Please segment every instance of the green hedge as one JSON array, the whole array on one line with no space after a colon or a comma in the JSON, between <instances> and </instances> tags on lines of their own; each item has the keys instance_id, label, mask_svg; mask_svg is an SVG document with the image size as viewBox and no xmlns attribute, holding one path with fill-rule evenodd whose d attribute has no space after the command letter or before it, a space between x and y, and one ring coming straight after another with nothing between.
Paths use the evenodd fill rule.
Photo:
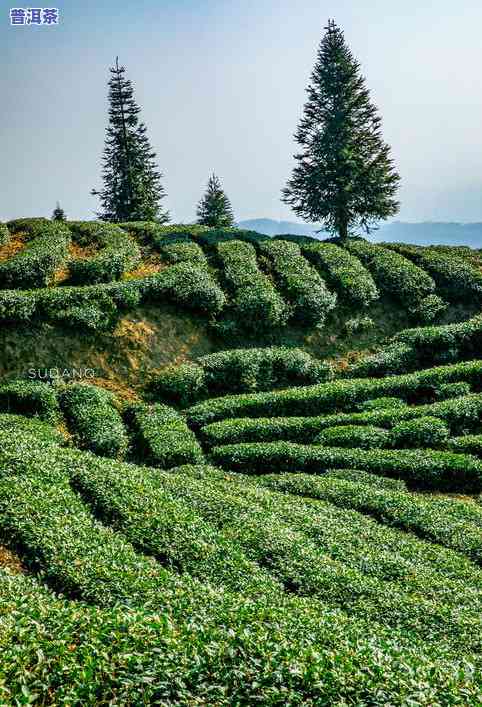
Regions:
<instances>
[{"instance_id":1,"label":"green hedge","mask_svg":"<svg viewBox=\"0 0 482 707\"><path fill-rule=\"evenodd\" d=\"M168 244L160 246L160 252L163 259L169 263L173 264L181 262L190 262L199 265L206 265L207 261L206 257L200 246L196 243L192 242L180 242L176 243Z\"/></svg>"},{"instance_id":2,"label":"green hedge","mask_svg":"<svg viewBox=\"0 0 482 707\"><path fill-rule=\"evenodd\" d=\"M261 593L280 593L281 588L266 571L247 559L235 542L227 537L210 522L201 518L190 506L173 497L169 490L169 485L160 471L125 464L121 467L117 464L103 459L88 457L83 453L72 454L71 478L75 488L92 509L96 517L125 536L138 551L154 557L162 564L179 573L186 573L204 582L212 582L214 586L253 597Z\"/></svg>"},{"instance_id":3,"label":"green hedge","mask_svg":"<svg viewBox=\"0 0 482 707\"><path fill-rule=\"evenodd\" d=\"M269 348L236 349L214 353L198 358L195 362L169 366L153 379L150 386L156 396L162 399L182 405L188 405L201 398L223 392L244 392L308 384L326 379L329 374L329 366L312 358L309 354L300 349L291 349L283 347L267 347Z\"/></svg>"},{"instance_id":4,"label":"green hedge","mask_svg":"<svg viewBox=\"0 0 482 707\"><path fill-rule=\"evenodd\" d=\"M359 483L365 486L394 491L401 491L406 490L406 483L401 479L387 477L356 469L333 469L326 472L325 476L330 479ZM293 479L296 486L296 479L300 479L300 483L309 485L311 480L314 485L318 483L319 479L311 475L307 476L300 474L291 475L287 474L282 477L279 475L274 475L268 478L281 480L280 479L285 477ZM263 484L265 476L258 477Z\"/></svg>"},{"instance_id":5,"label":"green hedge","mask_svg":"<svg viewBox=\"0 0 482 707\"><path fill-rule=\"evenodd\" d=\"M391 437L389 432L385 429L370 425L345 425L326 428L315 438L314 443L327 447L356 448L364 449L379 448L385 448L391 446Z\"/></svg>"},{"instance_id":6,"label":"green hedge","mask_svg":"<svg viewBox=\"0 0 482 707\"><path fill-rule=\"evenodd\" d=\"M387 247L411 259L430 274L440 291L448 300L457 302L461 301L474 302L482 302L482 273L480 269L460 257L437 249L407 245L393 244L387 244Z\"/></svg>"},{"instance_id":7,"label":"green hedge","mask_svg":"<svg viewBox=\"0 0 482 707\"><path fill-rule=\"evenodd\" d=\"M71 279L74 284L95 284L120 280L124 273L136 266L140 262L141 256L138 243L120 228L112 224L89 222L70 222L69 225L75 241L82 246L95 246L98 250L93 257L73 259L69 263Z\"/></svg>"},{"instance_id":8,"label":"green hedge","mask_svg":"<svg viewBox=\"0 0 482 707\"><path fill-rule=\"evenodd\" d=\"M332 289L336 291L342 301L352 306L359 307L367 307L379 297L379 292L371 274L362 264L358 258L348 251L332 243L326 243L314 241L302 246L302 253L320 272Z\"/></svg>"},{"instance_id":9,"label":"green hedge","mask_svg":"<svg viewBox=\"0 0 482 707\"><path fill-rule=\"evenodd\" d=\"M273 286L271 282L259 269L256 257L256 250L252 244L235 240L218 243L216 248L221 271L232 298L231 309L233 317L240 327L248 330L270 329L285 325L288 317L288 310L284 302Z\"/></svg>"},{"instance_id":10,"label":"green hedge","mask_svg":"<svg viewBox=\"0 0 482 707\"><path fill-rule=\"evenodd\" d=\"M125 413L127 421L132 431L137 454L145 463L167 469L184 464L192 464L203 463L203 454L194 434L187 426L183 417L173 409L159 403L151 406L141 403L133 405L126 409Z\"/></svg>"},{"instance_id":11,"label":"green hedge","mask_svg":"<svg viewBox=\"0 0 482 707\"><path fill-rule=\"evenodd\" d=\"M133 550L124 535L96 522L64 479L64 469L75 470L75 457L48 454L25 437L14 444L0 437L0 527L22 550L22 557L39 578L0 570L0 613L6 637L0 668L3 702L12 704L36 701L43 704L214 704L225 707L235 704L357 704L405 700L420 704L476 703L479 692L472 665L478 633L474 630L478 608L475 604L478 575L462 556L416 539L329 504L318 504L315 510L299 499L266 490L240 488L235 496L234 484L191 479L173 474L164 480L171 496L183 499L184 506L225 525L237 545L279 576L290 590L269 596L265 581L256 597L214 589L210 583L193 579L186 573L179 577ZM62 597L50 593L45 584L62 591ZM12 460L19 461L12 476ZM125 467L119 466L120 479Z\"/></svg>"},{"instance_id":12,"label":"green hedge","mask_svg":"<svg viewBox=\"0 0 482 707\"><path fill-rule=\"evenodd\" d=\"M188 241L207 230L207 227L199 225L185 225L181 224L175 225L162 225L152 222L125 222L117 225L131 234L143 244L158 247L169 242L177 242Z\"/></svg>"},{"instance_id":13,"label":"green hedge","mask_svg":"<svg viewBox=\"0 0 482 707\"><path fill-rule=\"evenodd\" d=\"M375 450L328 448L320 446L310 446L286 442L274 442L270 443L251 443L214 447L211 453L214 463L230 470L257 474L293 471L320 473L333 468L357 468L374 473L404 479L409 486L414 488L450 491L467 491L476 492L482 490L482 462L470 455L420 449L414 450Z\"/></svg>"},{"instance_id":14,"label":"green hedge","mask_svg":"<svg viewBox=\"0 0 482 707\"><path fill-rule=\"evenodd\" d=\"M31 292L21 292L14 290L0 290L0 322L22 322L29 321L35 313L37 308L35 293Z\"/></svg>"},{"instance_id":15,"label":"green hedge","mask_svg":"<svg viewBox=\"0 0 482 707\"><path fill-rule=\"evenodd\" d=\"M179 263L141 281L140 285L143 290L143 298L149 301L167 301L185 308L200 312L209 316L217 316L226 304L226 298L222 290L207 269L190 263Z\"/></svg>"},{"instance_id":16,"label":"green hedge","mask_svg":"<svg viewBox=\"0 0 482 707\"><path fill-rule=\"evenodd\" d=\"M349 368L348 375L352 377L383 375L397 373L438 364L467 359L478 356L482 346L482 316L478 315L468 320L454 324L406 329L394 336L386 346L376 353L358 361Z\"/></svg>"},{"instance_id":17,"label":"green hedge","mask_svg":"<svg viewBox=\"0 0 482 707\"><path fill-rule=\"evenodd\" d=\"M277 284L284 297L291 307L294 319L308 326L320 326L324 323L327 313L336 306L336 295L328 290L325 283L318 273L301 254L301 250L296 244L285 241L279 241L270 240L259 244L259 252L268 260L270 269Z\"/></svg>"},{"instance_id":18,"label":"green hedge","mask_svg":"<svg viewBox=\"0 0 482 707\"><path fill-rule=\"evenodd\" d=\"M411 447L414 448L440 448L445 446L449 437L450 431L448 426L442 419L431 416L426 416L415 419L402 421L396 424L391 431L391 435L392 445L397 448Z\"/></svg>"},{"instance_id":19,"label":"green hedge","mask_svg":"<svg viewBox=\"0 0 482 707\"><path fill-rule=\"evenodd\" d=\"M7 223L8 230L12 234L23 232L30 234L36 234L46 226L51 225L51 222L47 219L43 217L29 217L25 218L21 218L12 220Z\"/></svg>"},{"instance_id":20,"label":"green hedge","mask_svg":"<svg viewBox=\"0 0 482 707\"><path fill-rule=\"evenodd\" d=\"M47 222L38 229L26 243L23 249L7 260L0 263L0 288L20 289L25 288L40 288L49 285L54 274L66 261L71 240L69 230L63 225L57 223Z\"/></svg>"},{"instance_id":21,"label":"green hedge","mask_svg":"<svg viewBox=\"0 0 482 707\"><path fill-rule=\"evenodd\" d=\"M425 272L400 254L363 240L350 239L345 246L349 252L358 257L371 273L379 290L399 300L408 310L420 303L424 298L433 293L435 286L434 280Z\"/></svg>"},{"instance_id":22,"label":"green hedge","mask_svg":"<svg viewBox=\"0 0 482 707\"><path fill-rule=\"evenodd\" d=\"M59 415L59 409L56 392L50 385L36 381L30 380L19 380L0 385L0 409L4 412L30 416L36 416L47 422L55 423L58 419Z\"/></svg>"},{"instance_id":23,"label":"green hedge","mask_svg":"<svg viewBox=\"0 0 482 707\"><path fill-rule=\"evenodd\" d=\"M457 453L465 453L477 456L477 457L482 458L482 434L474 434L472 435L466 435L449 439L447 443L448 448Z\"/></svg>"},{"instance_id":24,"label":"green hedge","mask_svg":"<svg viewBox=\"0 0 482 707\"><path fill-rule=\"evenodd\" d=\"M121 458L126 454L128 446L128 438L119 411L115 408L116 400L113 394L108 391L91 385L78 383L68 386L59 392L59 399L61 407L69 423L69 427L78 445L102 456Z\"/></svg>"},{"instance_id":25,"label":"green hedge","mask_svg":"<svg viewBox=\"0 0 482 707\"><path fill-rule=\"evenodd\" d=\"M395 397L388 397L386 396L377 398L366 400L357 405L357 409L361 412L368 412L378 410L380 409L405 407L407 403L402 399ZM458 383L453 385L459 385ZM470 389L466 392L470 392Z\"/></svg>"},{"instance_id":26,"label":"green hedge","mask_svg":"<svg viewBox=\"0 0 482 707\"><path fill-rule=\"evenodd\" d=\"M432 293L423 299L413 307L410 311L414 319L426 325L430 324L442 316L446 311L448 307L448 303L443 300L442 298Z\"/></svg>"},{"instance_id":27,"label":"green hedge","mask_svg":"<svg viewBox=\"0 0 482 707\"><path fill-rule=\"evenodd\" d=\"M457 383L451 383L438 386L436 392L436 396L438 400L444 400L453 399L459 397L470 395L471 391L471 387L468 383L462 382Z\"/></svg>"},{"instance_id":28,"label":"green hedge","mask_svg":"<svg viewBox=\"0 0 482 707\"><path fill-rule=\"evenodd\" d=\"M61 445L66 444L66 438L64 434L58 430L51 424L36 417L27 417L23 414L12 414L6 413L0 415L0 432L3 433L7 432L13 440L20 434L28 435L48 444ZM52 418L46 417L54 422Z\"/></svg>"},{"instance_id":29,"label":"green hedge","mask_svg":"<svg viewBox=\"0 0 482 707\"><path fill-rule=\"evenodd\" d=\"M394 489L373 485L368 486L361 481L346 479L327 474L321 478L302 474L277 474L260 477L259 484L275 490L294 495L304 496L326 501L342 508L352 509L376 518L378 522L410 532L423 539L434 542L462 553L478 564L482 565L482 515L472 511L468 504L449 498L432 498L406 493L401 489Z\"/></svg>"},{"instance_id":30,"label":"green hedge","mask_svg":"<svg viewBox=\"0 0 482 707\"><path fill-rule=\"evenodd\" d=\"M350 425L362 426L369 425L391 429L400 422L429 416L439 418L448 424L453 434L460 434L468 430L478 430L482 416L482 395L476 394L451 400L423 405L409 406L358 413L342 413L309 417L278 417L227 419L209 424L201 428L200 433L207 446L247 442L265 442L278 440L295 441L311 443L325 428Z\"/></svg>"},{"instance_id":31,"label":"green hedge","mask_svg":"<svg viewBox=\"0 0 482 707\"><path fill-rule=\"evenodd\" d=\"M380 396L390 396L401 397L409 401L423 402L425 399L434 400L437 387L443 384L463 381L481 387L482 361L473 361L428 369L405 375L388 377L383 379L372 378L334 381L306 387L288 389L283 391L233 396L213 399L193 406L186 412L191 425L199 426L226 418L294 415L311 415L351 409L358 403Z\"/></svg>"},{"instance_id":32,"label":"green hedge","mask_svg":"<svg viewBox=\"0 0 482 707\"><path fill-rule=\"evenodd\" d=\"M240 241L251 244L257 244L271 240L269 236L254 231L243 229L232 228L216 229L209 228L196 235L197 241L210 250L214 248L219 244L234 241Z\"/></svg>"}]
</instances>

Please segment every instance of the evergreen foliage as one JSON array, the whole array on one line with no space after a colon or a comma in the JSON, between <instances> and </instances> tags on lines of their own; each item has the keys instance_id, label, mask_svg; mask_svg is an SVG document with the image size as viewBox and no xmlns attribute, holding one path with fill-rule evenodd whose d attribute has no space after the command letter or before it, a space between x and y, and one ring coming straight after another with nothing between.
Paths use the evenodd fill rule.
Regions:
<instances>
[{"instance_id":1,"label":"evergreen foliage","mask_svg":"<svg viewBox=\"0 0 482 707\"><path fill-rule=\"evenodd\" d=\"M65 212L61 207L59 202L57 202L56 207L53 212L52 216L52 220L57 221L66 221L66 216Z\"/></svg>"},{"instance_id":2,"label":"evergreen foliage","mask_svg":"<svg viewBox=\"0 0 482 707\"><path fill-rule=\"evenodd\" d=\"M208 182L207 189L197 208L198 224L214 228L228 228L234 225L234 217L231 204L223 189L219 178L213 173Z\"/></svg>"},{"instance_id":3,"label":"evergreen foliage","mask_svg":"<svg viewBox=\"0 0 482 707\"><path fill-rule=\"evenodd\" d=\"M100 197L101 211L96 215L102 220L111 222L124 221L156 221L160 223L167 223L169 219L168 213L161 208L161 202L165 195L165 191L161 184L162 174L157 170L154 153L147 137L147 129L144 123L139 121L140 108L135 101L132 83L125 76L125 67L120 66L116 57L116 65L110 69L111 75L109 83L109 123L107 127L103 160L103 188L99 190L92 190L92 194Z\"/></svg>"},{"instance_id":4,"label":"evergreen foliage","mask_svg":"<svg viewBox=\"0 0 482 707\"><path fill-rule=\"evenodd\" d=\"M320 47L308 90L308 99L295 138L301 149L295 157L297 163L283 193L283 201L292 207L296 214L310 222L320 222L324 228L344 239L352 228L359 227L369 232L378 219L384 219L398 212L398 203L395 198L400 177L395 170L388 145L384 142L381 133L381 119L372 103L358 64L346 43L342 30L330 19Z\"/></svg>"}]
</instances>

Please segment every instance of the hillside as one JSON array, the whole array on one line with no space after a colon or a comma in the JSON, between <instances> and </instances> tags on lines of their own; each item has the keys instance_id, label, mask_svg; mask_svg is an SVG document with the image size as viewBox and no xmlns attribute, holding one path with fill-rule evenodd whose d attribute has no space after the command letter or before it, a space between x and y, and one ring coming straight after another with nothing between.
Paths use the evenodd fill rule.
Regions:
<instances>
[{"instance_id":1,"label":"hillside","mask_svg":"<svg viewBox=\"0 0 482 707\"><path fill-rule=\"evenodd\" d=\"M482 699L480 672L482 525L482 255L468 248L434 248L351 239L345 244L291 235L272 239L254 231L135 223L118 225L21 219L0 227L0 605L2 629L1 704L130 705L477 705Z\"/></svg>"}]
</instances>

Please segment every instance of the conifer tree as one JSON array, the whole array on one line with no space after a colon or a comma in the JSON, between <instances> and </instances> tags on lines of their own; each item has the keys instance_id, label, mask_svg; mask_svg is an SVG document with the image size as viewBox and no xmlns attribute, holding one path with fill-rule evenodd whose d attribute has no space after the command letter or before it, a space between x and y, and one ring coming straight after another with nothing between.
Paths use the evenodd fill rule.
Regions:
<instances>
[{"instance_id":1,"label":"conifer tree","mask_svg":"<svg viewBox=\"0 0 482 707\"><path fill-rule=\"evenodd\" d=\"M227 228L233 226L234 222L234 218L232 206L221 185L219 178L213 173L208 182L206 191L199 203L197 209L198 224L216 228Z\"/></svg>"},{"instance_id":2,"label":"conifer tree","mask_svg":"<svg viewBox=\"0 0 482 707\"><path fill-rule=\"evenodd\" d=\"M52 216L52 220L57 221L66 221L66 215L64 211L61 207L59 202L57 202L56 207L53 212Z\"/></svg>"},{"instance_id":3,"label":"conifer tree","mask_svg":"<svg viewBox=\"0 0 482 707\"><path fill-rule=\"evenodd\" d=\"M156 156L149 143L146 126L139 120L140 108L135 101L132 82L125 77L125 67L120 66L116 57L116 65L110 69L111 77L109 81L109 121L107 126L103 159L103 188L99 190L92 190L92 194L100 197L101 211L96 214L101 220L113 222L126 221L155 221L165 224L169 219L168 213L161 209L161 201L166 195L161 183L162 175L157 169L155 161Z\"/></svg>"},{"instance_id":4,"label":"conifer tree","mask_svg":"<svg viewBox=\"0 0 482 707\"><path fill-rule=\"evenodd\" d=\"M368 234L378 220L385 219L397 213L399 207L396 196L400 178L390 156L390 148L383 140L381 132L381 119L373 105L358 63L346 43L343 32L330 19L318 51L317 59L307 91L308 97L295 138L301 149L295 156L296 165L283 193L282 200L293 208L294 212L308 222L320 222L325 229L345 239L354 228L363 228Z\"/></svg>"}]
</instances>

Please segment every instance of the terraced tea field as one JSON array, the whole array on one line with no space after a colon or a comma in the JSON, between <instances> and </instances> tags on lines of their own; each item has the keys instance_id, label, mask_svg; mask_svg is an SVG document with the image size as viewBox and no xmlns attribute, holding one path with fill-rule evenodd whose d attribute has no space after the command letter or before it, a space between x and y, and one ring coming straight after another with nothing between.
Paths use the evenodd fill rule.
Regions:
<instances>
[{"instance_id":1,"label":"terraced tea field","mask_svg":"<svg viewBox=\"0 0 482 707\"><path fill-rule=\"evenodd\" d=\"M183 310L192 327L205 332L209 344L200 356L181 349L172 333L173 361L138 374L135 386L114 387L101 375L95 383L14 375L12 368L0 383L0 704L79 705L467 705L481 705L482 473L482 264L478 251L377 245L355 238L342 245L289 236L272 239L250 232L148 224L53 223L32 219L12 222L0 230L0 309L3 331L23 367L21 337L32 327L42 342L62 330L89 342L114 341L118 327L143 306ZM377 321L355 356L345 348L376 312L392 313L393 330ZM329 356L316 356L316 337L335 336L339 327L345 338L333 340Z\"/></svg>"}]
</instances>

